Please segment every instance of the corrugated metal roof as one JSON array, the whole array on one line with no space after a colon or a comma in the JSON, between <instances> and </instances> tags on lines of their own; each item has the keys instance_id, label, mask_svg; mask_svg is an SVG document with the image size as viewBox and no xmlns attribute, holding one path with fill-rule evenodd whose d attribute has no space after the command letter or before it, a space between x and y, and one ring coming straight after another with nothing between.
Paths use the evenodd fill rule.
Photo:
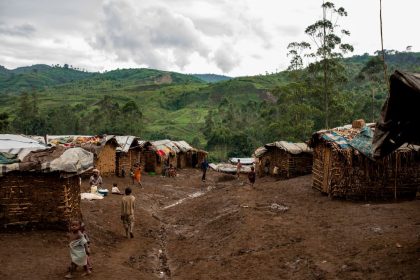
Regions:
<instances>
[{"instance_id":1,"label":"corrugated metal roof","mask_svg":"<svg viewBox=\"0 0 420 280\"><path fill-rule=\"evenodd\" d=\"M275 146L276 147L292 154L299 154L304 152L311 153L312 153L312 149L305 143L295 143L284 141L277 141L277 142L266 144L265 147L271 147Z\"/></svg>"},{"instance_id":2,"label":"corrugated metal roof","mask_svg":"<svg viewBox=\"0 0 420 280\"><path fill-rule=\"evenodd\" d=\"M193 150L193 147L189 145L186 141L180 140L182 141L173 141L173 143L175 143L182 152L187 152Z\"/></svg>"},{"instance_id":3,"label":"corrugated metal roof","mask_svg":"<svg viewBox=\"0 0 420 280\"><path fill-rule=\"evenodd\" d=\"M151 142L153 146L154 146L158 149L156 150L166 150L163 148L168 148L174 152L179 154L180 150L171 140L166 139L164 140L160 140Z\"/></svg>"},{"instance_id":4,"label":"corrugated metal roof","mask_svg":"<svg viewBox=\"0 0 420 280\"><path fill-rule=\"evenodd\" d=\"M134 140L135 142L136 138L135 136L115 136L115 138L118 143L120 147L117 148L117 151L121 151L127 153L129 150Z\"/></svg>"}]
</instances>

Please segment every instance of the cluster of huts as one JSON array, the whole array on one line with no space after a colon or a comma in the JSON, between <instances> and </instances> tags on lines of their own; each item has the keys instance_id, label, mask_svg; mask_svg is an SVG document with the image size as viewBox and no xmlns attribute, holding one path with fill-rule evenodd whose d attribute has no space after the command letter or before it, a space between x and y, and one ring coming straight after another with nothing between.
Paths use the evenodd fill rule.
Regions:
<instances>
[{"instance_id":1,"label":"cluster of huts","mask_svg":"<svg viewBox=\"0 0 420 280\"><path fill-rule=\"evenodd\" d=\"M70 220L81 217L80 204L80 188L81 176L88 174L94 168L98 168L103 176L114 175L120 175L124 172L128 172L136 164L141 164L146 172L153 174L162 174L165 163L176 168L196 167L208 155L205 151L194 148L184 141L172 141L168 140L154 141L143 141L133 136L83 136L75 135L47 136L43 137L6 134L0 134L0 228L19 226L35 225L39 227L65 227Z\"/></svg>"},{"instance_id":2,"label":"cluster of huts","mask_svg":"<svg viewBox=\"0 0 420 280\"><path fill-rule=\"evenodd\" d=\"M379 159L373 159L372 142L375 124L365 124L363 120L356 120L353 124L326 130L315 132L308 143L293 143L282 141L267 144L254 152L257 173L276 176L280 178L288 178L313 173L313 188L332 197L351 199L373 199L414 198L420 185L420 146L405 144L386 156Z\"/></svg>"}]
</instances>

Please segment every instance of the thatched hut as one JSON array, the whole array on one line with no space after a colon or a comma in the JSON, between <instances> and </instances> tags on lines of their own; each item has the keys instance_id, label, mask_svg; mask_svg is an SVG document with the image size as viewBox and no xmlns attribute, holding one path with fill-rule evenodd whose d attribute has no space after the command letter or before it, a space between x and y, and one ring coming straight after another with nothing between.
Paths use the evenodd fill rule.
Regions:
<instances>
[{"instance_id":1,"label":"thatched hut","mask_svg":"<svg viewBox=\"0 0 420 280\"><path fill-rule=\"evenodd\" d=\"M99 169L102 176L106 176L110 175L115 174L116 166L116 150L119 146L117 141L114 136L91 136L69 135L47 135L47 140L48 144L53 146L60 145L67 147L81 147L86 150L94 154L94 164L95 168Z\"/></svg>"},{"instance_id":2,"label":"thatched hut","mask_svg":"<svg viewBox=\"0 0 420 280\"><path fill-rule=\"evenodd\" d=\"M146 142L143 144L143 148L141 154L141 160L144 164L144 172L153 172L156 174L163 174L165 162L169 166L171 163L173 167L177 167L177 154L180 150L172 141L168 140L158 140L160 141Z\"/></svg>"},{"instance_id":3,"label":"thatched hut","mask_svg":"<svg viewBox=\"0 0 420 280\"><path fill-rule=\"evenodd\" d=\"M267 144L263 147L257 149L254 153L257 173L261 176L268 175L276 176L284 179L310 174L312 170L312 162L313 158L312 151L306 143L294 143L283 141L276 142Z\"/></svg>"},{"instance_id":4,"label":"thatched hut","mask_svg":"<svg viewBox=\"0 0 420 280\"><path fill-rule=\"evenodd\" d=\"M414 198L416 194L417 189L420 184L420 158L419 147L404 145L389 155L379 160L374 161L372 155L372 142L374 123L363 126L353 124L328 130L317 131L312 137L310 144L314 151L313 176L313 187L331 197L337 197L353 199L388 199L402 197Z\"/></svg>"},{"instance_id":5,"label":"thatched hut","mask_svg":"<svg viewBox=\"0 0 420 280\"><path fill-rule=\"evenodd\" d=\"M199 168L202 161L203 162L204 160L208 154L206 151L198 149L193 148L192 150L187 153L187 167L195 168Z\"/></svg>"},{"instance_id":6,"label":"thatched hut","mask_svg":"<svg viewBox=\"0 0 420 280\"><path fill-rule=\"evenodd\" d=\"M138 140L135 136L114 136L119 145L116 150L116 175L121 176L123 168L128 175L128 172L136 163L141 162L141 156L142 144L143 142Z\"/></svg>"},{"instance_id":7,"label":"thatched hut","mask_svg":"<svg viewBox=\"0 0 420 280\"><path fill-rule=\"evenodd\" d=\"M80 200L80 180L78 175L93 167L93 154L80 148L66 148L61 146L49 148L42 146L35 148L10 149L6 152L0 136L0 228L7 228L15 226L35 226L41 228L57 228L66 229L70 219L81 219ZM16 137L8 140L9 145L15 143L19 145L23 143L16 143Z\"/></svg>"},{"instance_id":8,"label":"thatched hut","mask_svg":"<svg viewBox=\"0 0 420 280\"><path fill-rule=\"evenodd\" d=\"M193 153L194 148L189 145L186 141L173 141L174 144L178 147L179 151L177 155L177 168L182 168L191 167L191 165L188 165L188 156Z\"/></svg>"}]
</instances>

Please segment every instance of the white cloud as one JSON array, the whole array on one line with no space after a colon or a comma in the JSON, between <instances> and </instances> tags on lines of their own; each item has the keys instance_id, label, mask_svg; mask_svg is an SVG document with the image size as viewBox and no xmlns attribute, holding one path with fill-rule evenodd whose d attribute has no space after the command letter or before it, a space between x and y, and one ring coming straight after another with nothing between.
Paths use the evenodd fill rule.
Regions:
<instances>
[{"instance_id":1,"label":"white cloud","mask_svg":"<svg viewBox=\"0 0 420 280\"><path fill-rule=\"evenodd\" d=\"M55 64L68 63L94 71L128 67L148 67L190 73L203 73L214 72L237 76L273 72L279 68L284 69L288 64L287 52L286 48L289 42L308 40L304 33L304 28L322 16L320 6L323 1L301 0L287 3L276 0L250 0L238 1L216 0L89 0L57 1L39 0L28 0L10 1L0 0L0 64L10 68L36 63ZM385 48L403 50L409 45L413 45L413 51L420 51L420 38L415 29L419 24L416 12L420 9L420 2L415 0L403 0L399 1L383 0L383 4ZM380 48L379 19L378 1L355 1L335 0L336 5L345 7L350 15L340 23L352 33L347 41L355 46L355 54L370 53Z\"/></svg>"}]
</instances>

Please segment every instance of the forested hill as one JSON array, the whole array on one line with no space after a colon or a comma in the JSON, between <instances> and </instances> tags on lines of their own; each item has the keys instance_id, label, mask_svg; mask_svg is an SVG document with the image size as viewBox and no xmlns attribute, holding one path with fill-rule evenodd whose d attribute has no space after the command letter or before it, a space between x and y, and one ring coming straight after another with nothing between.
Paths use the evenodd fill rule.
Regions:
<instances>
[{"instance_id":1,"label":"forested hill","mask_svg":"<svg viewBox=\"0 0 420 280\"><path fill-rule=\"evenodd\" d=\"M39 64L26 67L21 67L11 70L7 69L0 65L0 93L4 92L13 93L18 93L23 90L30 90L34 89L36 90L44 87L77 81L95 76L98 73L92 73L81 71L77 69L73 69L66 65L62 67L56 66L50 66L42 64Z\"/></svg>"},{"instance_id":2,"label":"forested hill","mask_svg":"<svg viewBox=\"0 0 420 280\"><path fill-rule=\"evenodd\" d=\"M194 76L204 81L205 82L212 83L221 82L219 81L224 81L232 79L231 77L226 76L222 75L210 74L193 74L193 76Z\"/></svg>"},{"instance_id":3,"label":"forested hill","mask_svg":"<svg viewBox=\"0 0 420 280\"><path fill-rule=\"evenodd\" d=\"M246 77L234 78L214 83L200 75L191 75L148 69L129 69L115 70L103 73L88 73L67 65L60 66L35 65L11 70L0 67L0 132L35 134L126 134L137 135L144 139L184 139L196 146L210 150L213 158L224 158L228 155L247 156L257 147L276 140L304 141L316 130L324 127L324 114L321 88L315 86L319 78L307 69ZM341 74L331 91L332 97L330 107L331 127L348 123L357 118L363 118L369 121L374 121L386 97L386 85L383 80L383 69L380 57L364 55L344 59ZM388 71L390 75L395 68L409 71L420 72L420 53L387 53Z\"/></svg>"}]
</instances>

